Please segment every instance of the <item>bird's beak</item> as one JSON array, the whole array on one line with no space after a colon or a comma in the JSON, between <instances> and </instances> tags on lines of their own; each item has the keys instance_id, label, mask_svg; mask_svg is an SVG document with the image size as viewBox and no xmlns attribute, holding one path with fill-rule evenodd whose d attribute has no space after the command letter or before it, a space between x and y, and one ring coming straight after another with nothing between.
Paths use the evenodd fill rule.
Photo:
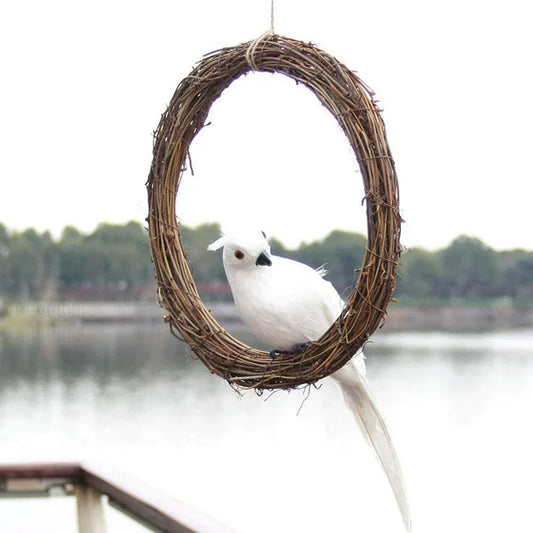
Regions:
<instances>
[{"instance_id":1,"label":"bird's beak","mask_svg":"<svg viewBox=\"0 0 533 533\"><path fill-rule=\"evenodd\" d=\"M256 263L257 266L271 266L272 262L269 256L266 252L262 252L257 258Z\"/></svg>"}]
</instances>

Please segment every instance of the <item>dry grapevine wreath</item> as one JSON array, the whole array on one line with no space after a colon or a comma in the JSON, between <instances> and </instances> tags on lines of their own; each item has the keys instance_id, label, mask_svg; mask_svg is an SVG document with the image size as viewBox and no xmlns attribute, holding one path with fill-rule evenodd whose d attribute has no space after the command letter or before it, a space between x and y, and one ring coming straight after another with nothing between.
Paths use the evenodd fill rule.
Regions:
<instances>
[{"instance_id":1,"label":"dry grapevine wreath","mask_svg":"<svg viewBox=\"0 0 533 533\"><path fill-rule=\"evenodd\" d=\"M149 205L148 228L160 302L167 312L166 320L175 334L187 343L208 369L234 386L257 389L287 389L314 383L339 369L356 353L383 322L395 285L396 271L401 250L398 183L393 160L388 146L384 124L372 93L357 75L333 57L311 44L270 33L256 40L214 52L204 57L177 88L168 108L162 117L155 135L152 164L147 184ZM235 79L253 70L283 74L308 87L334 116L347 137L355 153L363 179L366 205L368 245L358 279L339 318L321 338L299 353L288 354L272 359L268 353L250 347L230 335L216 320L202 302L191 274L180 239L180 229L176 214L176 196L187 161L191 142L204 125L212 104Z\"/></svg>"}]
</instances>

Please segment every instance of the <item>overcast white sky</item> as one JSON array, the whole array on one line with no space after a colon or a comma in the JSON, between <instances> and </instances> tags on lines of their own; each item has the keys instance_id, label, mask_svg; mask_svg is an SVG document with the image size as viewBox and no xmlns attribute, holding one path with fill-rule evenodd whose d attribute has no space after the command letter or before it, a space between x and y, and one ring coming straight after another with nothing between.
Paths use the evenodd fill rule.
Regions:
<instances>
[{"instance_id":1,"label":"overcast white sky","mask_svg":"<svg viewBox=\"0 0 533 533\"><path fill-rule=\"evenodd\" d=\"M143 221L147 214L145 183L151 159L152 134L178 83L205 53L255 38L270 27L270 0L104 1L18 0L0 6L0 221L12 229L37 228L58 234L67 223L89 232L100 222ZM276 32L315 43L354 70L373 88L382 107L400 182L404 246L443 247L461 233L477 236L496 249L519 247L533 249L531 210L533 186L531 158L533 111L532 36L528 1L450 0L445 2L377 0L371 2L276 0ZM253 74L234 83L212 109L212 125L203 130L191 147L195 177L186 176L177 209L184 223L193 225L205 221L257 223L290 246L321 237L336 227L365 232L361 179L355 168L355 160L339 127L308 90L279 75Z\"/></svg>"}]
</instances>

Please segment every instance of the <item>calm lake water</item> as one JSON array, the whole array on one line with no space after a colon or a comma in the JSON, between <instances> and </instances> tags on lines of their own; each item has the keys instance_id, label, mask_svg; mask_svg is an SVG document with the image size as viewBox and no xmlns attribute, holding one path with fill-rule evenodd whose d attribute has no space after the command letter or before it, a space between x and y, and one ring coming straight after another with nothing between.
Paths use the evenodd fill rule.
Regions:
<instances>
[{"instance_id":1,"label":"calm lake water","mask_svg":"<svg viewBox=\"0 0 533 533\"><path fill-rule=\"evenodd\" d=\"M0 462L83 461L122 470L206 512L240 532L403 532L402 524L386 480L334 384L326 379L318 390L313 389L299 412L307 392L276 393L267 399L249 391L239 396L221 379L211 375L163 325L82 325L55 329L0 333ZM425 333L379 333L366 349L369 380L389 426L402 463L411 501L415 533L533 532L533 485L533 330L469 334ZM33 500L0 500L0 532L76 532L75 507L71 497ZM108 510L110 531L135 532L144 530L114 510Z\"/></svg>"}]
</instances>

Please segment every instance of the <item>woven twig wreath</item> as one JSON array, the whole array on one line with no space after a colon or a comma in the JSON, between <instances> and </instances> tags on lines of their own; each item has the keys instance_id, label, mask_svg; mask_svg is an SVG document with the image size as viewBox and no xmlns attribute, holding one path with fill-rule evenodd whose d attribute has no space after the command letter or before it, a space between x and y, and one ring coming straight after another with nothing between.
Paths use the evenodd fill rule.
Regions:
<instances>
[{"instance_id":1,"label":"woven twig wreath","mask_svg":"<svg viewBox=\"0 0 533 533\"><path fill-rule=\"evenodd\" d=\"M259 389L287 389L315 382L339 369L355 354L382 323L395 286L395 276L401 248L399 243L401 218L399 214L397 177L386 138L384 124L370 90L357 76L334 58L313 45L277 35L269 34L257 40L214 52L206 56L178 86L168 108L162 117L155 135L152 166L147 184L149 203L149 236L161 305L167 310L166 320L175 334L187 343L209 370L236 386ZM344 310L332 327L316 342L308 346L303 352L278 356L273 360L268 353L250 347L231 336L213 317L200 298L182 247L176 213L176 197L181 178L186 166L190 144L204 125L212 104L233 81L252 70L281 73L308 87L334 116L348 138L357 158L364 182L367 219L368 245L358 281L347 300Z\"/></svg>"}]
</instances>

